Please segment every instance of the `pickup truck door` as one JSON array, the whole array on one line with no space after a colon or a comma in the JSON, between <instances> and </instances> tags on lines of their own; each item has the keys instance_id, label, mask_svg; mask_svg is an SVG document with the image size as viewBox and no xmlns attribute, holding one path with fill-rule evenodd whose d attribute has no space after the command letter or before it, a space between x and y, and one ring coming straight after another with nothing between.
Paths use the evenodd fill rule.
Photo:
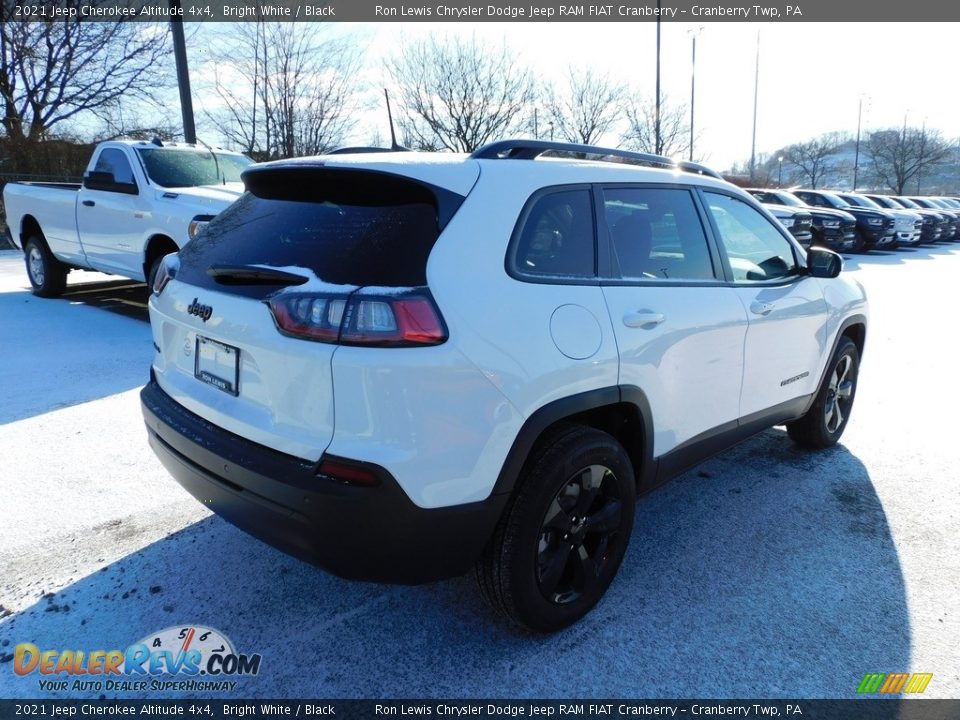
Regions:
<instances>
[{"instance_id":1,"label":"pickup truck door","mask_svg":"<svg viewBox=\"0 0 960 720\"><path fill-rule=\"evenodd\" d=\"M149 202L142 194L145 189L138 181L126 153L120 148L108 147L100 150L91 172L86 176L77 200L77 227L90 267L102 271L137 278L143 276L143 250L145 239L141 236L150 216Z\"/></svg>"}]
</instances>

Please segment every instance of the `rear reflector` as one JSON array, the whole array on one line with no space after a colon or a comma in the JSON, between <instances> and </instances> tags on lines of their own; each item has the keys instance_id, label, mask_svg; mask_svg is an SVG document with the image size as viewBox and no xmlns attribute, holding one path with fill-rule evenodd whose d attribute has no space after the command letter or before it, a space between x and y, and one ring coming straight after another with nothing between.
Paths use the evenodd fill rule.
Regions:
<instances>
[{"instance_id":1,"label":"rear reflector","mask_svg":"<svg viewBox=\"0 0 960 720\"><path fill-rule=\"evenodd\" d=\"M379 478L373 472L363 467L325 458L318 469L318 474L325 476L332 480L358 486L373 487L380 484Z\"/></svg>"}]
</instances>

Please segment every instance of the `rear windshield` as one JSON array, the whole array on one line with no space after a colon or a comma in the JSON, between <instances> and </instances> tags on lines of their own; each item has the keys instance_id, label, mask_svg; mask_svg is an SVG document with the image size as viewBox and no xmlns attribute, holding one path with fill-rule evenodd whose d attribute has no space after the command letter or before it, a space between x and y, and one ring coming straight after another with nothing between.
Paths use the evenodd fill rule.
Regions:
<instances>
[{"instance_id":1,"label":"rear windshield","mask_svg":"<svg viewBox=\"0 0 960 720\"><path fill-rule=\"evenodd\" d=\"M260 266L307 269L324 282L339 285L409 287L426 285L426 262L440 232L436 197L429 187L407 179L380 173L341 170L285 173L246 178L249 191L209 224L204 232L181 251L181 269L177 279L202 286L243 293L240 289L224 287L206 274L211 265Z\"/></svg>"}]
</instances>

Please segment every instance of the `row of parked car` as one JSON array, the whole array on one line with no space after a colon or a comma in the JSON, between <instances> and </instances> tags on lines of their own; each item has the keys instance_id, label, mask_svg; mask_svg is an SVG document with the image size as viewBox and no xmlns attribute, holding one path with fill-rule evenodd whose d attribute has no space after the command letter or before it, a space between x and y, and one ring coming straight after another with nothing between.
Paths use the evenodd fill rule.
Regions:
<instances>
[{"instance_id":1,"label":"row of parked car","mask_svg":"<svg viewBox=\"0 0 960 720\"><path fill-rule=\"evenodd\" d=\"M898 246L940 241L960 241L960 200L948 197L911 197L800 189L787 190L754 188L747 190L757 199L804 245L818 245L838 251L866 252L873 248L893 249Z\"/></svg>"}]
</instances>

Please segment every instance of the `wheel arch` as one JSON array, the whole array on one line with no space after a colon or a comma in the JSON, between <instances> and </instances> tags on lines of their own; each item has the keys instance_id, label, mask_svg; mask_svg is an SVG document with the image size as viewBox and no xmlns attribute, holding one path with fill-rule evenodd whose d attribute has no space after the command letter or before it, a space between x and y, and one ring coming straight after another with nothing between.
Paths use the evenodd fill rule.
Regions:
<instances>
[{"instance_id":1,"label":"wheel arch","mask_svg":"<svg viewBox=\"0 0 960 720\"><path fill-rule=\"evenodd\" d=\"M839 340L840 335L848 337L853 341L857 348L859 356L863 358L866 336L866 318L861 315L857 315L850 318L842 324L835 347Z\"/></svg>"},{"instance_id":2,"label":"wheel arch","mask_svg":"<svg viewBox=\"0 0 960 720\"><path fill-rule=\"evenodd\" d=\"M38 220L32 214L26 214L21 218L20 225L20 245L21 249L25 247L26 240L34 234L38 235L41 240L46 244L46 239Z\"/></svg>"},{"instance_id":3,"label":"wheel arch","mask_svg":"<svg viewBox=\"0 0 960 720\"><path fill-rule=\"evenodd\" d=\"M622 445L633 466L638 492L652 485L656 476L656 466L653 460L653 421L649 403L642 390L633 386L610 386L555 400L538 409L527 418L517 435L502 467L492 493L494 495L512 492L525 464L538 446L562 427L574 424L595 428L611 435Z\"/></svg>"},{"instance_id":4,"label":"wheel arch","mask_svg":"<svg viewBox=\"0 0 960 720\"><path fill-rule=\"evenodd\" d=\"M148 239L145 248L144 253L143 272L145 280L150 281L149 275L151 266L156 259L170 253L178 252L180 248L174 240L167 235L159 234L155 234Z\"/></svg>"}]
</instances>

